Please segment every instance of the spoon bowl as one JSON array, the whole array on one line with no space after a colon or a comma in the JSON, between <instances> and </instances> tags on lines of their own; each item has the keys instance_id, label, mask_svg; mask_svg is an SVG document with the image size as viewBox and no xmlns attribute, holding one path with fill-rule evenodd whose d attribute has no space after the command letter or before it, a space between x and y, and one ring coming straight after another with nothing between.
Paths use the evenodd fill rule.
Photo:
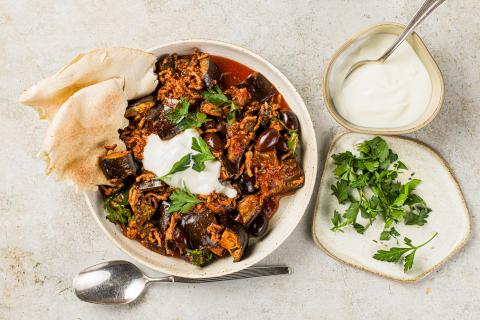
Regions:
<instances>
[{"instance_id":1,"label":"spoon bowl","mask_svg":"<svg viewBox=\"0 0 480 320\"><path fill-rule=\"evenodd\" d=\"M440 5L446 0L426 0L406 27L404 31L398 37L395 41L385 52L381 57L376 60L365 60L359 61L352 65L345 77L346 79L355 71L359 68L367 64L372 63L384 63L409 35L411 35L415 28L432 12Z\"/></svg>"},{"instance_id":2,"label":"spoon bowl","mask_svg":"<svg viewBox=\"0 0 480 320\"><path fill-rule=\"evenodd\" d=\"M74 292L78 298L87 302L102 304L125 304L131 302L139 297L144 290L148 282L142 271L132 263L125 261L109 261L92 266L81 271L77 277L73 281Z\"/></svg>"}]
</instances>

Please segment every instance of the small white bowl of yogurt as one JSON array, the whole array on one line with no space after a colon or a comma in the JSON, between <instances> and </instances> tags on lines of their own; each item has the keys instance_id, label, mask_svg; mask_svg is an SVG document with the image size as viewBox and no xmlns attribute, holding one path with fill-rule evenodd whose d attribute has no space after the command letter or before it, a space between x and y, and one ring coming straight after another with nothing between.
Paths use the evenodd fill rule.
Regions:
<instances>
[{"instance_id":1,"label":"small white bowl of yogurt","mask_svg":"<svg viewBox=\"0 0 480 320\"><path fill-rule=\"evenodd\" d=\"M437 114L443 102L444 94L444 84L442 75L436 63L423 42L417 34L413 33L389 58L385 63L369 63L357 69L347 78L346 76L352 65L361 60L374 60L381 56L403 30L404 25L389 23L374 26L358 34L349 40L334 54L325 71L323 82L323 92L324 100L328 110L338 123L351 131L378 134L401 134L415 131L427 125Z\"/></svg>"}]
</instances>

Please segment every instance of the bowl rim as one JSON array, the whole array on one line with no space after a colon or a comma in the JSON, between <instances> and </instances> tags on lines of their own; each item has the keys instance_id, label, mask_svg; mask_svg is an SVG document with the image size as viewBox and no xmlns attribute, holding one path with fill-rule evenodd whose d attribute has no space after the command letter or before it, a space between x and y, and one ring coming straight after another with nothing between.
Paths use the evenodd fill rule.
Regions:
<instances>
[{"instance_id":1,"label":"bowl rim","mask_svg":"<svg viewBox=\"0 0 480 320\"><path fill-rule=\"evenodd\" d=\"M158 264L146 258L140 253L130 250L121 243L114 234L107 230L105 219L101 219L102 215L97 213L94 203L95 200L91 199L91 192L83 192L88 207L94 219L100 227L104 234L122 251L127 255L143 265L160 272L178 276L193 278L204 278L220 276L240 271L253 265L261 261L275 251L290 236L301 220L307 210L313 196L315 188L316 177L318 172L318 149L316 136L313 123L311 119L310 113L303 99L297 90L284 74L273 65L265 59L245 48L222 41L205 39L186 39L167 42L158 46L147 49L146 52L153 52L162 48L180 45L191 44L193 49L194 44L208 44L226 47L233 50L239 51L252 57L260 62L284 81L286 86L281 91L289 90L296 100L295 108L302 110L305 115L306 123L303 123L313 134L308 137L311 139L310 151L315 162L310 165L312 181L309 185L305 184L296 194L300 192L304 193L307 200L299 209L301 213L295 216L295 219L286 230L280 239L272 244L273 248L257 254L255 258L245 263L238 268L232 268L232 270L223 270L212 275L206 275L200 272L196 273L188 274L181 272L177 273ZM165 258L177 259L178 258L166 257ZM156 253L145 248L151 253ZM97 189L93 194L99 192ZM302 167L306 168L305 163Z\"/></svg>"},{"instance_id":2,"label":"bowl rim","mask_svg":"<svg viewBox=\"0 0 480 320\"><path fill-rule=\"evenodd\" d=\"M340 115L330 101L330 97L328 81L328 77L331 71L333 64L341 53L345 50L355 41L366 35L374 29L385 27L396 27L405 28L404 24L393 22L384 22L369 26L347 39L334 53L327 63L327 65L323 74L322 85L322 92L324 103L329 113L339 125L353 132L369 134L394 135L400 135L414 132L428 125L438 114L444 102L445 88L444 78L442 72L422 38L415 32L410 35L423 46L427 55L431 58L435 71L438 75L440 88L440 98L432 114L425 120L411 127L401 130L389 129L369 128L357 126L349 122Z\"/></svg>"}]
</instances>

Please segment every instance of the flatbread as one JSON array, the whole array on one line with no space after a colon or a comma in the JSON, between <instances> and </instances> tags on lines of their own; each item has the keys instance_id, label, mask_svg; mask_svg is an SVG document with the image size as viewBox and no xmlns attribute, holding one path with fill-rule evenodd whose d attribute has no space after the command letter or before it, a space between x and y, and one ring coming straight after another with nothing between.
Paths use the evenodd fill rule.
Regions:
<instances>
[{"instance_id":1,"label":"flatbread","mask_svg":"<svg viewBox=\"0 0 480 320\"><path fill-rule=\"evenodd\" d=\"M126 94L123 90L123 79L117 79L108 80L80 89L67 100L57 111L50 124L40 155L47 163L46 174L57 172L59 179L66 179L70 181L80 190L93 190L102 184L110 184L99 167L98 157L105 154L104 146L116 144L119 151L125 150L125 145L119 138L118 129L128 126L128 121L124 116L128 103Z\"/></svg>"},{"instance_id":2,"label":"flatbread","mask_svg":"<svg viewBox=\"0 0 480 320\"><path fill-rule=\"evenodd\" d=\"M137 49L123 48L118 47L97 49L84 54L80 54L52 76L42 80L35 85L23 92L20 98L21 103L31 106L39 112L41 119L51 120L62 104L76 92L88 86L113 78L119 78L123 79L126 96L128 100L139 98L147 95L153 92L158 82L157 77L154 72L156 57L152 54Z\"/></svg>"}]
</instances>

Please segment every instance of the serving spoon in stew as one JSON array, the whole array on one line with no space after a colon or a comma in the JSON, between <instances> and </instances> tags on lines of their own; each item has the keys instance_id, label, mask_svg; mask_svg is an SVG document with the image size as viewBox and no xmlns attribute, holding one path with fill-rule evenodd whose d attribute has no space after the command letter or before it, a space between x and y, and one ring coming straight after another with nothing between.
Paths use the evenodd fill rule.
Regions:
<instances>
[{"instance_id":1,"label":"serving spoon in stew","mask_svg":"<svg viewBox=\"0 0 480 320\"><path fill-rule=\"evenodd\" d=\"M404 31L398 37L395 41L385 52L381 57L376 60L363 60L359 61L352 65L345 77L346 80L354 71L368 63L384 63L391 55L403 42L426 17L446 0L426 0L422 6L415 15L406 27Z\"/></svg>"},{"instance_id":2,"label":"serving spoon in stew","mask_svg":"<svg viewBox=\"0 0 480 320\"><path fill-rule=\"evenodd\" d=\"M267 276L275 275L290 274L290 269L286 266L263 266L251 267L235 273L218 277L196 279L170 276L155 278L148 277L135 265L127 261L118 260L105 262L89 267L80 272L73 280L73 286L76 296L80 299L87 302L99 304L127 304L137 299L144 291L149 284L158 282L181 283L201 283L222 281Z\"/></svg>"}]
</instances>

